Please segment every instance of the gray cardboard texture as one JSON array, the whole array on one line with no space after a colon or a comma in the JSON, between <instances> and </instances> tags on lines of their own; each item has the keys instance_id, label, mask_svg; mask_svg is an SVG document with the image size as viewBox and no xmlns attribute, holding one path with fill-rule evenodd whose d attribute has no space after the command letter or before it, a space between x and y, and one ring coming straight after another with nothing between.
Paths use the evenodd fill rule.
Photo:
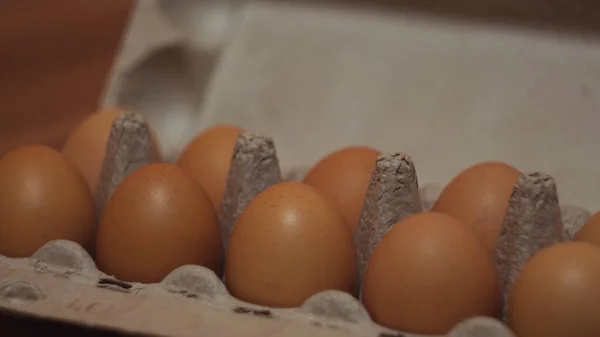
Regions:
<instances>
[{"instance_id":1,"label":"gray cardboard texture","mask_svg":"<svg viewBox=\"0 0 600 337\"><path fill-rule=\"evenodd\" d=\"M387 152L403 152L409 154L419 168L421 183L446 183L461 170L477 162L488 160L506 161L524 172L544 171L555 177L561 201L597 212L600 196L587 186L600 184L600 150L597 146L596 135L600 125L600 39L596 36L572 34L562 30L536 30L453 21L396 12L356 11L286 3L247 2L235 23L237 28L222 49L199 50L162 18L150 0L139 7L150 15L135 17L111 86L104 101L108 105L119 103L144 112L156 128L168 158L174 160L183 146L200 130L221 122L238 124L252 131L272 136L277 145L283 173L311 166L328 152L349 144L366 144ZM552 14L561 10L555 2L533 1ZM161 25L168 27L152 41L145 32ZM119 95L119 83L125 80L134 93ZM213 72L204 68L216 54L219 60ZM181 69L204 69L196 72L173 69L177 63Z\"/></svg>"},{"instance_id":2,"label":"gray cardboard texture","mask_svg":"<svg viewBox=\"0 0 600 337\"><path fill-rule=\"evenodd\" d=\"M557 31L544 31L447 20L398 11L362 11L311 4L257 1L139 1L104 98L104 106L119 104L143 115L153 128L167 160L173 160L196 133L217 123L231 123L273 138L282 175L299 179L304 171L328 152L352 144L370 145L386 152L405 152L413 159L421 185L421 201L427 209L443 185L464 168L483 160L505 161L525 172L545 171L554 178L552 185L558 196L546 190L536 197L548 201L547 211L557 218L558 199L563 206L564 236L573 236L590 211L597 212L600 198L591 186L600 185L600 150L597 139L600 121L600 38ZM373 324L360 302L338 291L317 294L300 308L274 310L238 301L230 296L218 277L203 267L185 266L175 270L159 284L124 283L113 279L96 269L93 261L81 247L68 241L50 242L30 259L0 258L0 309L100 328L164 336L408 336ZM502 323L488 318L474 318L458 325L448 335L454 337L514 337ZM511 204L516 210L526 204L527 181L516 187ZM559 2L534 0L547 11ZM569 14L584 13L569 1ZM504 7L520 7L523 1L504 2ZM527 214L533 225L543 215ZM528 242L522 248L539 249ZM520 232L526 228L510 227Z\"/></svg>"},{"instance_id":3,"label":"gray cardboard texture","mask_svg":"<svg viewBox=\"0 0 600 337\"><path fill-rule=\"evenodd\" d=\"M351 144L366 144L387 152L403 152L409 154L419 168L421 183L446 183L461 170L477 162L488 160L506 161L524 172L545 171L555 177L561 202L581 206L593 212L598 210L599 196L587 186L599 184L600 150L595 143L600 119L600 38L570 34L562 31L540 31L440 20L400 13L361 12L297 5L251 2L244 8L237 31L221 51L215 71L198 72L199 80L187 79L193 72L169 71L175 63L182 63L181 67L201 68L216 51L188 53L184 37L156 39L137 60L154 59L149 65L137 69L132 56L117 65L114 89L120 80L129 79L129 87L138 88L134 95L107 94L106 104L121 103L147 114L171 160L176 158L180 149L200 130L221 122L238 124L252 131L272 136L276 142L283 173L310 166L330 151ZM134 17L131 37L143 34L148 25ZM187 82L200 83L194 93L190 85L180 90L174 90ZM129 55L129 49L125 43L123 53ZM172 43L180 42L176 53ZM180 54L188 55L187 61L181 60Z\"/></svg>"},{"instance_id":4,"label":"gray cardboard texture","mask_svg":"<svg viewBox=\"0 0 600 337\"><path fill-rule=\"evenodd\" d=\"M376 246L395 224L411 215L423 211L420 199L418 182L414 164L409 155L398 153L378 156L367 192L359 223L354 236L354 241L357 253L359 278L359 283L361 286L365 272L367 264Z\"/></svg>"},{"instance_id":5,"label":"gray cardboard texture","mask_svg":"<svg viewBox=\"0 0 600 337\"><path fill-rule=\"evenodd\" d=\"M571 37L566 35L464 25L448 22L433 22L418 17L325 10L288 5L255 5L248 8L240 29L223 56L208 92L198 121L192 127L199 129L218 123L236 123L253 131L271 135L276 142L283 172L299 166L311 165L328 152L349 144L365 144L390 152L400 151L410 155L419 169L419 177L422 182L446 183L461 170L479 161L492 160L505 161L526 172L543 170L555 177L561 201L597 211L600 197L588 186L600 184L600 151L596 137L600 124L600 43L598 39Z\"/></svg>"},{"instance_id":6,"label":"gray cardboard texture","mask_svg":"<svg viewBox=\"0 0 600 337\"><path fill-rule=\"evenodd\" d=\"M563 226L557 194L555 181L549 175L535 172L522 175L518 180L511 195L498 242L495 252L495 259L500 278L501 290L503 294L505 307L510 290L522 268L529 259L539 251L551 245L563 241Z\"/></svg>"},{"instance_id":7,"label":"gray cardboard texture","mask_svg":"<svg viewBox=\"0 0 600 337\"><path fill-rule=\"evenodd\" d=\"M280 183L282 179L279 165L273 140L267 137L247 133L239 136L237 141L232 160L226 188L219 214L219 221L223 238L223 242L226 252L229 245L230 235L239 216L256 195L273 185Z\"/></svg>"}]
</instances>

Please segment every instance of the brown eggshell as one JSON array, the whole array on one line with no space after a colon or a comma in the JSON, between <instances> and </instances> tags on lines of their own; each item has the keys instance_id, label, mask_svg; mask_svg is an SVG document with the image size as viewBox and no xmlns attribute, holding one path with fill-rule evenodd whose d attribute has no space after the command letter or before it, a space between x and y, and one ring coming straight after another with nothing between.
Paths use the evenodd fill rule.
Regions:
<instances>
[{"instance_id":1,"label":"brown eggshell","mask_svg":"<svg viewBox=\"0 0 600 337\"><path fill-rule=\"evenodd\" d=\"M501 230L501 226L505 216L511 194L517 181L521 174L518 170L504 163L492 162L486 162L470 167L459 174L444 188L433 207L432 211L444 213L456 218L474 229L491 255L496 247Z\"/></svg>"},{"instance_id":2,"label":"brown eggshell","mask_svg":"<svg viewBox=\"0 0 600 337\"><path fill-rule=\"evenodd\" d=\"M427 212L413 215L395 225L382 240L375 250L367 266L363 288L363 300L365 306L375 321L385 326L407 332L425 334L446 334L454 326L464 320L476 316L494 316L499 313L501 302L499 284L496 268L492 260L472 230L452 217L441 213Z\"/></svg>"},{"instance_id":3,"label":"brown eggshell","mask_svg":"<svg viewBox=\"0 0 600 337\"><path fill-rule=\"evenodd\" d=\"M517 278L509 296L508 305L508 323L518 337L562 337L566 336L589 337L595 337L600 336L600 248L587 242L570 242L556 244L541 251L529 260Z\"/></svg>"},{"instance_id":4,"label":"brown eggshell","mask_svg":"<svg viewBox=\"0 0 600 337\"><path fill-rule=\"evenodd\" d=\"M44 244L53 240L62 239L74 241L89 250L92 244L92 237L96 222L93 200L85 180L74 165L67 160L58 152L48 147L40 145L24 146L8 153L0 160L0 254L12 257L29 257Z\"/></svg>"},{"instance_id":5,"label":"brown eggshell","mask_svg":"<svg viewBox=\"0 0 600 337\"><path fill-rule=\"evenodd\" d=\"M226 185L232 159L238 136L245 131L235 126L225 125L220 125L209 129L197 136L187 147L178 160L177 164L189 175L202 185L204 189L208 194L216 210L219 211Z\"/></svg>"},{"instance_id":6,"label":"brown eggshell","mask_svg":"<svg viewBox=\"0 0 600 337\"><path fill-rule=\"evenodd\" d=\"M304 183L316 188L338 208L352 232L357 228L360 218L362 209L373 170L376 164L376 160L380 152L372 148L361 146L355 146L342 149L331 154L319 161L308 173L304 179Z\"/></svg>"},{"instance_id":7,"label":"brown eggshell","mask_svg":"<svg viewBox=\"0 0 600 337\"><path fill-rule=\"evenodd\" d=\"M64 156L74 163L81 172L90 187L93 194L96 191L102 168L108 140L114 120L125 111L119 108L113 108L106 110L97 112L91 115L78 125L76 129L71 132L63 146L62 152ZM158 153L158 145L154 143Z\"/></svg>"},{"instance_id":8,"label":"brown eggshell","mask_svg":"<svg viewBox=\"0 0 600 337\"><path fill-rule=\"evenodd\" d=\"M272 187L259 194L249 205L241 215L232 233L226 264L226 282L231 294L247 302L276 307L297 307L314 294L327 290L338 290L350 293L354 291L357 274L355 252L351 236L340 214L316 189L298 182L286 182Z\"/></svg>"},{"instance_id":9,"label":"brown eggshell","mask_svg":"<svg viewBox=\"0 0 600 337\"><path fill-rule=\"evenodd\" d=\"M580 230L576 234L573 238L573 240L580 241L584 241L592 243L596 245L600 246L600 212L598 212L588 220Z\"/></svg>"},{"instance_id":10,"label":"brown eggshell","mask_svg":"<svg viewBox=\"0 0 600 337\"><path fill-rule=\"evenodd\" d=\"M101 270L122 280L149 283L159 282L174 269L187 264L206 266L219 274L221 270L222 256L222 247L221 236L216 214L208 197L200 186L175 165L165 164L153 164L135 171L124 180L115 191L104 211L97 237L97 263Z\"/></svg>"}]
</instances>

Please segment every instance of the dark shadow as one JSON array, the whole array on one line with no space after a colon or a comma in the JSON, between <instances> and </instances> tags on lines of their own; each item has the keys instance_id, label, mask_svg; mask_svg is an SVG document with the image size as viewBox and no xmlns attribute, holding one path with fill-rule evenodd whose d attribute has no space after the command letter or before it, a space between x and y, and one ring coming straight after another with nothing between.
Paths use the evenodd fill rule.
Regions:
<instances>
[{"instance_id":1,"label":"dark shadow","mask_svg":"<svg viewBox=\"0 0 600 337\"><path fill-rule=\"evenodd\" d=\"M434 0L302 0L306 3L317 3L336 6L353 6L358 8L362 7L390 12L409 13L465 22L495 25L517 26L534 29L569 32L577 34L600 35L600 1L594 0L456 0L450 1ZM274 2L285 2L288 0L270 0Z\"/></svg>"},{"instance_id":2,"label":"dark shadow","mask_svg":"<svg viewBox=\"0 0 600 337\"><path fill-rule=\"evenodd\" d=\"M74 337L154 337L153 335L134 333L128 333L96 327L92 328L87 326L77 324L70 322L62 322L48 319L44 319L11 312L0 311L0 335L3 337L28 337L51 336Z\"/></svg>"},{"instance_id":3,"label":"dark shadow","mask_svg":"<svg viewBox=\"0 0 600 337\"><path fill-rule=\"evenodd\" d=\"M120 74L116 96L116 104L126 109L139 113L145 117L156 133L160 141L164 159L168 161L174 160L183 144L185 137L189 132L190 124L197 116L213 73L214 65L219 55L195 50L182 42L176 44L168 45L149 52L146 56L131 68Z\"/></svg>"}]
</instances>

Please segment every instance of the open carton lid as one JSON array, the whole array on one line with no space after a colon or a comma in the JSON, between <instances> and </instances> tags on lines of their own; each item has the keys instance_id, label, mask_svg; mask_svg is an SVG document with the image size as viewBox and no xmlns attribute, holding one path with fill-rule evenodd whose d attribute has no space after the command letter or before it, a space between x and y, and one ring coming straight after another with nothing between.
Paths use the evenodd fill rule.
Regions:
<instances>
[{"instance_id":1,"label":"open carton lid","mask_svg":"<svg viewBox=\"0 0 600 337\"><path fill-rule=\"evenodd\" d=\"M167 159L175 160L188 141L203 129L219 123L236 124L248 130L273 136L283 172L308 168L327 153L346 145L368 145L386 152L402 152L411 155L419 173L419 182L444 184L464 168L481 161L504 161L523 171L545 171L556 179L562 203L576 205L595 211L600 200L588 184L599 181L600 151L597 146L596 127L600 122L600 41L593 33L581 2L577 5L533 0L526 3L490 1L489 11L528 18L541 25L512 25L510 20L497 24L486 23L484 14L476 20L456 20L462 16L427 16L426 5L400 5L394 11L384 6L369 10L340 6L340 2L319 2L249 1L231 8L229 34L219 48L199 44L184 33L155 41L136 62L117 63L113 92L107 94L106 104L119 104L145 115L156 130ZM484 12L484 6L462 1L456 6L470 13ZM143 35L145 23L134 18L131 32ZM439 14L440 6L432 5L432 12ZM590 3L592 13L600 8ZM130 54L126 43L122 54Z\"/></svg>"}]
</instances>

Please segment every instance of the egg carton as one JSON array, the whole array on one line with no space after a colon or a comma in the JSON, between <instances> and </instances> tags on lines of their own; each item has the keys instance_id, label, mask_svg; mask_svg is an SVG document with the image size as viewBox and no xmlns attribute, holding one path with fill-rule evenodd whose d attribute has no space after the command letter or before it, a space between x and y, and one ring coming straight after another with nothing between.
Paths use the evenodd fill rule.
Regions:
<instances>
[{"instance_id":1,"label":"egg carton","mask_svg":"<svg viewBox=\"0 0 600 337\"><path fill-rule=\"evenodd\" d=\"M209 332L214 336L245 335L318 336L419 337L414 334L396 331L376 324L357 298L341 291L328 291L313 295L301 307L290 309L276 309L247 303L231 296L222 281L212 270L199 266L183 266L173 271L158 284L123 282L98 270L92 257L78 244L63 240L48 242L30 258L14 259L0 256L0 307L6 311L22 313L105 329L163 336L193 336ZM574 206L559 206L555 182L551 176L541 173L528 173L521 176L512 192L495 256L500 275L503 294L507 292L525 262L539 250L556 242L570 239L589 218L591 213ZM394 224L412 214L429 209L442 188L434 184L419 188L415 166L410 156L402 153L389 153L378 157L371 179L355 239L361 279L368 260L376 245ZM273 140L261 135L246 133L239 136L235 149L219 218L225 247L238 217L255 196L269 187L288 179L301 179L304 170L295 170L282 175ZM141 167L157 161L150 137L150 128L144 118L131 112L126 112L115 120L112 127L96 199L96 205L99 216L116 187L131 173ZM514 337L513 333L499 320L485 317L473 317L457 325L445 336L452 337Z\"/></svg>"}]
</instances>

